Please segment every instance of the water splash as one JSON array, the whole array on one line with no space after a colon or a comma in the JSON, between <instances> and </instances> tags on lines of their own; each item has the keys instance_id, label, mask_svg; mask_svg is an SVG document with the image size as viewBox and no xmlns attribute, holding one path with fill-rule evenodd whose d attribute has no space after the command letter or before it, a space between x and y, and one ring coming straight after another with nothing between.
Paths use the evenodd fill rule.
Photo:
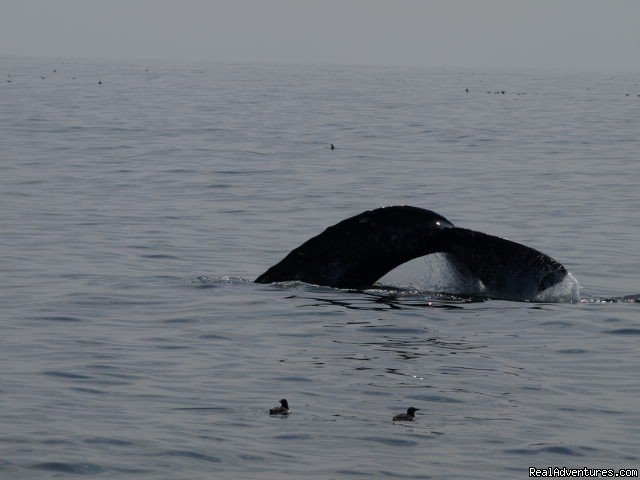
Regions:
<instances>
[{"instance_id":1,"label":"water splash","mask_svg":"<svg viewBox=\"0 0 640 480\"><path fill-rule=\"evenodd\" d=\"M580 302L586 304L600 304L623 303L640 303L640 294L632 294L619 297L608 297L586 296L580 299Z\"/></svg>"},{"instance_id":2,"label":"water splash","mask_svg":"<svg viewBox=\"0 0 640 480\"><path fill-rule=\"evenodd\" d=\"M201 275L191 280L190 284L199 288L215 288L232 285L252 283L252 280L238 276L228 275L215 275L211 276L205 275Z\"/></svg>"},{"instance_id":3,"label":"water splash","mask_svg":"<svg viewBox=\"0 0 640 480\"><path fill-rule=\"evenodd\" d=\"M534 301L539 302L564 303L577 303L581 301L580 294L580 287L576 278L569 272L563 280L562 282L558 283L547 289L541 292L535 297Z\"/></svg>"}]
</instances>

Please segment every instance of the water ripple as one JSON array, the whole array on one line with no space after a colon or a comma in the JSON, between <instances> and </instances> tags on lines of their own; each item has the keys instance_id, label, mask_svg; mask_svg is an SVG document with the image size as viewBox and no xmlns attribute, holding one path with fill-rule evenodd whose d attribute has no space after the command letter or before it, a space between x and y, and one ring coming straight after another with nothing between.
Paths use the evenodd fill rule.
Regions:
<instances>
[{"instance_id":1,"label":"water ripple","mask_svg":"<svg viewBox=\"0 0 640 480\"><path fill-rule=\"evenodd\" d=\"M361 440L371 442L380 443L388 446L401 447L413 446L417 445L417 442L411 440L394 438L388 437L363 437L359 439Z\"/></svg>"},{"instance_id":2,"label":"water ripple","mask_svg":"<svg viewBox=\"0 0 640 480\"><path fill-rule=\"evenodd\" d=\"M45 462L44 462L30 465L29 468L48 471L56 473L80 475L95 475L103 473L107 470L99 465L88 463Z\"/></svg>"},{"instance_id":3,"label":"water ripple","mask_svg":"<svg viewBox=\"0 0 640 480\"><path fill-rule=\"evenodd\" d=\"M618 335L624 335L631 336L640 335L640 328L622 328L620 329L606 330L602 332L604 333Z\"/></svg>"},{"instance_id":4,"label":"water ripple","mask_svg":"<svg viewBox=\"0 0 640 480\"><path fill-rule=\"evenodd\" d=\"M58 371L44 371L43 374L45 375L62 378L73 379L84 380L88 379L92 379L93 377L85 375L68 372Z\"/></svg>"},{"instance_id":5,"label":"water ripple","mask_svg":"<svg viewBox=\"0 0 640 480\"><path fill-rule=\"evenodd\" d=\"M556 445L550 445L548 446L544 446L538 447L534 446L531 448L520 448L510 449L504 450L505 453L519 455L526 455L530 456L537 455L543 453L550 453L560 455L576 457L580 457L584 456L582 453L578 452L575 448L571 448L566 446Z\"/></svg>"},{"instance_id":6,"label":"water ripple","mask_svg":"<svg viewBox=\"0 0 640 480\"><path fill-rule=\"evenodd\" d=\"M185 450L171 450L165 451L156 455L160 456L181 457L213 463L222 463L221 459L215 456L200 453L195 451Z\"/></svg>"}]
</instances>

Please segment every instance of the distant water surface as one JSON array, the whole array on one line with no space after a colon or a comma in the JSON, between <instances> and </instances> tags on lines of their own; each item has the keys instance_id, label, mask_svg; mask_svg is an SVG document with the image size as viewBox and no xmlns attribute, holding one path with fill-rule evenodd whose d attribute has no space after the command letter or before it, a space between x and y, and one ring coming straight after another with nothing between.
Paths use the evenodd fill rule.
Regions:
<instances>
[{"instance_id":1,"label":"distant water surface","mask_svg":"<svg viewBox=\"0 0 640 480\"><path fill-rule=\"evenodd\" d=\"M0 57L0 362L0 477L15 479L63 478L69 475L110 479L311 478L525 478L529 467L639 468L640 464L640 320L639 299L640 171L640 76L626 72L580 73L290 65L206 65L37 60ZM303 285L255 285L251 281L300 243L338 221L373 207L405 203L436 211L458 225L522 242L560 260L581 282L582 304L542 304L470 299L379 290L353 292ZM414 424L393 423L390 418L411 405L421 409ZM293 409L287 418L271 418L267 411L285 396Z\"/></svg>"}]
</instances>

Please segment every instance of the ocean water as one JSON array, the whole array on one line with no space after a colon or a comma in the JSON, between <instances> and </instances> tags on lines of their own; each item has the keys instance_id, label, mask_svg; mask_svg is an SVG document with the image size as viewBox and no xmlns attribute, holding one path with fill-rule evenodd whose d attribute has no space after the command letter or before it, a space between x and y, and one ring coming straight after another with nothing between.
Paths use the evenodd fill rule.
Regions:
<instances>
[{"instance_id":1,"label":"ocean water","mask_svg":"<svg viewBox=\"0 0 640 480\"><path fill-rule=\"evenodd\" d=\"M309 65L203 64L26 59L2 57L0 67L0 479L83 478L162 479L525 478L532 467L640 468L640 292L638 240L640 233L640 75L629 73L395 68ZM581 283L580 303L510 302L378 289L356 292L300 284L258 285L251 281L298 245L330 225L370 208L403 203L433 210L461 226L511 239L542 251L563 263ZM393 423L390 418L410 406L421 408L414 423ZM289 417L271 417L267 411L285 397L293 408Z\"/></svg>"}]
</instances>

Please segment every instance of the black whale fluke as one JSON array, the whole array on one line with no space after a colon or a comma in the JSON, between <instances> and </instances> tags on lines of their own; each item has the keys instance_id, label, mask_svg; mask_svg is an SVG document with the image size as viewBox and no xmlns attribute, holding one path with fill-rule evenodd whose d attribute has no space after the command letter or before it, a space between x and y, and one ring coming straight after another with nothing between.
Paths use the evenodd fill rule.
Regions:
<instances>
[{"instance_id":1,"label":"black whale fluke","mask_svg":"<svg viewBox=\"0 0 640 480\"><path fill-rule=\"evenodd\" d=\"M295 281L340 288L367 288L394 268L415 258L438 252L447 253L457 270L478 280L479 291L458 293L482 294L489 297L519 300L532 300L542 291L564 280L568 272L561 264L541 252L515 242L471 230L456 227L445 218L434 212L411 206L393 206L367 211L333 225L292 251L282 260L257 278L256 283Z\"/></svg>"},{"instance_id":2,"label":"black whale fluke","mask_svg":"<svg viewBox=\"0 0 640 480\"><path fill-rule=\"evenodd\" d=\"M478 294L483 296L513 300L535 300L538 294L563 281L569 273L564 266L550 257L532 248L506 239L467 229L455 227L443 232L439 239L442 245L442 252L450 254L449 258L457 269L482 283L477 290L463 293Z\"/></svg>"},{"instance_id":3,"label":"black whale fluke","mask_svg":"<svg viewBox=\"0 0 640 480\"><path fill-rule=\"evenodd\" d=\"M364 212L333 225L317 236L312 238L291 252L280 262L254 280L258 283L269 283L295 280L320 285L342 288L363 288L371 285L386 273L401 264L419 256L435 252L433 248L437 242L432 237L444 228L453 226L447 219L431 211L409 206L393 206Z\"/></svg>"}]
</instances>

